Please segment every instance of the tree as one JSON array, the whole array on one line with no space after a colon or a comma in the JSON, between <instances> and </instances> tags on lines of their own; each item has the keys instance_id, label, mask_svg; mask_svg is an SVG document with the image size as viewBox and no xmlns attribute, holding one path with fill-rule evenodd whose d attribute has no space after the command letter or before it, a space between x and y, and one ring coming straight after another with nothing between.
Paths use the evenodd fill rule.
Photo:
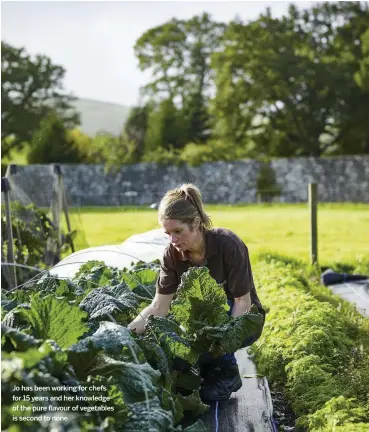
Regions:
<instances>
[{"instance_id":1,"label":"tree","mask_svg":"<svg viewBox=\"0 0 369 432\"><path fill-rule=\"evenodd\" d=\"M170 100L178 110L177 115L182 116L182 124L186 133L184 141L203 142L209 137L209 121L208 104L213 77L210 65L211 54L217 50L225 28L225 24L212 21L208 14L204 14L186 21L174 19L164 24L148 30L138 40L135 45L135 52L138 58L141 71L151 71L152 79L143 89L143 95L157 103L164 100Z\"/></svg>"},{"instance_id":2,"label":"tree","mask_svg":"<svg viewBox=\"0 0 369 432\"><path fill-rule=\"evenodd\" d=\"M369 32L368 28L369 16L369 6L358 8L356 4L353 8L357 11L346 25L339 29L336 42L341 61L346 67L347 85L343 88L338 87L337 92L345 94L344 102L337 120L337 128L339 132L336 139L337 144L337 150L340 154L365 153L369 154L369 124L368 120L369 116Z\"/></svg>"},{"instance_id":3,"label":"tree","mask_svg":"<svg viewBox=\"0 0 369 432\"><path fill-rule=\"evenodd\" d=\"M133 142L129 140L127 135L124 131L120 136L116 136L107 132L98 134L92 139L88 154L88 159L90 163L103 164L109 169L115 166L118 166L122 164L132 164L137 162L135 151L135 146Z\"/></svg>"},{"instance_id":4,"label":"tree","mask_svg":"<svg viewBox=\"0 0 369 432\"><path fill-rule=\"evenodd\" d=\"M53 64L47 56L37 55L33 58L27 54L24 48L16 48L2 41L1 45L2 55L2 66L1 99L2 111L1 116L2 122L1 126L2 150L4 157L13 149L21 149L26 142L31 142L32 136L39 126L41 120L52 110L56 111L67 127L73 127L79 123L79 116L71 107L72 97L63 92L62 83L66 70L61 66Z\"/></svg>"},{"instance_id":5,"label":"tree","mask_svg":"<svg viewBox=\"0 0 369 432\"><path fill-rule=\"evenodd\" d=\"M145 152L154 151L159 148L165 149L176 148L178 149L183 147L185 143L185 127L182 120L180 111L175 106L171 100L167 99L162 101L154 108L151 111L148 118L147 128L145 136Z\"/></svg>"},{"instance_id":6,"label":"tree","mask_svg":"<svg viewBox=\"0 0 369 432\"><path fill-rule=\"evenodd\" d=\"M360 47L358 43L369 19L367 6L357 2L342 2L338 4L328 3L319 4L311 9L300 11L294 6L290 7L288 15L279 19L273 18L268 10L256 20L247 24L237 21L230 23L225 35L222 51L213 56L213 66L216 72L217 93L212 105L212 111L216 119L215 133L218 137L231 140L238 146L249 146L257 154L266 154L270 156L318 156L332 152L345 153L344 141L350 136L350 152L362 152L362 139L351 140L356 129L367 124L353 109L355 103L367 113L367 98L355 83L353 76L358 67Z\"/></svg>"},{"instance_id":7,"label":"tree","mask_svg":"<svg viewBox=\"0 0 369 432\"><path fill-rule=\"evenodd\" d=\"M359 63L359 70L355 73L354 77L357 84L362 90L369 93L369 28L361 37L361 49L362 57Z\"/></svg>"},{"instance_id":8,"label":"tree","mask_svg":"<svg viewBox=\"0 0 369 432\"><path fill-rule=\"evenodd\" d=\"M148 125L149 114L152 109L152 105L148 103L146 105L142 106L133 107L130 112L129 116L125 124L124 131L129 141L135 145L134 155L135 159L138 161L140 160L144 152L145 144L145 137Z\"/></svg>"},{"instance_id":9,"label":"tree","mask_svg":"<svg viewBox=\"0 0 369 432\"><path fill-rule=\"evenodd\" d=\"M83 132L79 128L75 128L67 131L67 137L70 138L74 146L78 151L81 158L81 162L86 163L93 163L93 158L91 154L92 143L93 141L91 137Z\"/></svg>"},{"instance_id":10,"label":"tree","mask_svg":"<svg viewBox=\"0 0 369 432\"><path fill-rule=\"evenodd\" d=\"M74 142L72 137L66 128L63 120L54 112L51 112L41 121L39 129L34 134L31 143L31 148L28 157L28 162L32 164L43 163L77 163L82 161L82 158L77 147Z\"/></svg>"},{"instance_id":11,"label":"tree","mask_svg":"<svg viewBox=\"0 0 369 432\"><path fill-rule=\"evenodd\" d=\"M187 127L187 142L194 142L203 143L210 138L210 120L209 107L210 91L213 84L213 71L211 68L211 56L219 50L226 26L225 24L213 21L209 15L205 13L203 15L194 17L185 23L185 28L188 36L186 40L189 54L188 56L189 60L185 70L185 75L188 79L184 81L185 90L185 96L183 109Z\"/></svg>"},{"instance_id":12,"label":"tree","mask_svg":"<svg viewBox=\"0 0 369 432\"><path fill-rule=\"evenodd\" d=\"M150 70L152 75L152 80L143 89L143 93L148 96L157 100L170 98L172 101L178 94L178 89L181 85L184 73L185 53L186 34L184 26L184 22L173 18L173 19L162 25L147 30L136 42L134 47L135 53L139 61L139 66L142 71Z\"/></svg>"},{"instance_id":13,"label":"tree","mask_svg":"<svg viewBox=\"0 0 369 432\"><path fill-rule=\"evenodd\" d=\"M361 37L361 49L362 57L359 63L359 69L355 73L354 77L357 85L364 91L369 93L369 28Z\"/></svg>"}]
</instances>

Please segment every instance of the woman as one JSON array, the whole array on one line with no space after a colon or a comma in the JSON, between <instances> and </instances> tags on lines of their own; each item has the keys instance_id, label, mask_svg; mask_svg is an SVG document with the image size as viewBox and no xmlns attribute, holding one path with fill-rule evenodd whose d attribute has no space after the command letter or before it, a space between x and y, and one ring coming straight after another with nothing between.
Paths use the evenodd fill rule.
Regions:
<instances>
[{"instance_id":1,"label":"woman","mask_svg":"<svg viewBox=\"0 0 369 432\"><path fill-rule=\"evenodd\" d=\"M161 201L158 212L158 221L170 239L170 243L164 252L159 276L156 286L156 294L150 306L144 309L141 314L128 326L139 334L144 332L145 321L150 315L159 316L167 316L172 300L180 283L181 275L192 266L207 266L210 274L219 284L223 284L230 308L229 313L234 317L246 313L254 303L265 317L265 313L257 296L254 284L247 247L237 235L228 229L221 228L211 229L211 220L204 210L200 192L197 187L191 184L183 184L181 187L168 191ZM204 380L200 394L204 401L227 400L233 391L237 391L242 385L237 363L233 352L214 359L210 354L201 357L199 362L201 375ZM261 331L244 342L244 346L248 346L255 342L261 335Z\"/></svg>"}]
</instances>

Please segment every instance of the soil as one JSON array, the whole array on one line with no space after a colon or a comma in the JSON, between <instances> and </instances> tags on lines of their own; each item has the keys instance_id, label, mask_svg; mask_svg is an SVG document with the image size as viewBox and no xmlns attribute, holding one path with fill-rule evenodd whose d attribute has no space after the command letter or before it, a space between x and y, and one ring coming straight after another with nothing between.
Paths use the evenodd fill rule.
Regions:
<instances>
[{"instance_id":1,"label":"soil","mask_svg":"<svg viewBox=\"0 0 369 432\"><path fill-rule=\"evenodd\" d=\"M287 402L283 390L275 390L270 390L273 406L273 416L277 426L279 432L291 432L295 430L295 425L296 417L292 410L291 406Z\"/></svg>"}]
</instances>

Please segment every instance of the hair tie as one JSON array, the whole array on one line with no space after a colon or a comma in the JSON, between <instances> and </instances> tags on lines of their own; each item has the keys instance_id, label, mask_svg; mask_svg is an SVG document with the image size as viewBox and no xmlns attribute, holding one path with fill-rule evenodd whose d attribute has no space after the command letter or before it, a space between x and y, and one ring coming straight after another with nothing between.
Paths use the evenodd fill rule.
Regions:
<instances>
[{"instance_id":1,"label":"hair tie","mask_svg":"<svg viewBox=\"0 0 369 432\"><path fill-rule=\"evenodd\" d=\"M182 189L181 194L185 200L187 200L195 207L198 212L199 212L198 208L191 196L184 190L183 191Z\"/></svg>"}]
</instances>

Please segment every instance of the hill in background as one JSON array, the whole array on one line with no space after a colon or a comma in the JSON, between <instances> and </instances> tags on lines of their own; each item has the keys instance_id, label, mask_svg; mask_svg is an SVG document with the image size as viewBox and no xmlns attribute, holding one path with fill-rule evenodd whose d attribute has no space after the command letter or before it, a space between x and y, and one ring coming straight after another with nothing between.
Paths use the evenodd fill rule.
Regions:
<instances>
[{"instance_id":1,"label":"hill in background","mask_svg":"<svg viewBox=\"0 0 369 432\"><path fill-rule=\"evenodd\" d=\"M108 132L115 135L119 135L122 132L124 124L128 117L131 108L127 106L118 104L93 100L80 98L75 101L72 104L81 115L81 124L80 129L85 133L91 136L95 136L99 132Z\"/></svg>"},{"instance_id":2,"label":"hill in background","mask_svg":"<svg viewBox=\"0 0 369 432\"><path fill-rule=\"evenodd\" d=\"M70 104L81 114L81 126L78 126L83 132L92 137L96 135L99 132L108 132L117 136L121 134L124 125L128 117L131 108L127 106L118 104L87 99L79 98ZM29 150L28 144L21 151L13 151L9 157L2 157L2 163L5 164L11 163L23 165L27 164L27 154ZM5 176L5 171L1 173Z\"/></svg>"}]
</instances>

